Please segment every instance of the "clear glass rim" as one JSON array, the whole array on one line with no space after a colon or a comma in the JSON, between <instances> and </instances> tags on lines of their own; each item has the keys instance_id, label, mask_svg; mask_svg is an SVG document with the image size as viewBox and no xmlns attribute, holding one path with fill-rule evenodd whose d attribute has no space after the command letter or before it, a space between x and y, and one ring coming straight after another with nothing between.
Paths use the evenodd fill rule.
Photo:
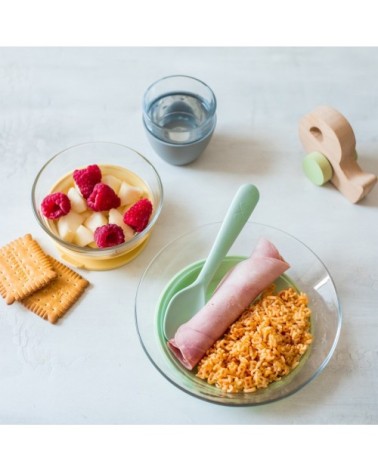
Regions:
<instances>
[{"instance_id":1,"label":"clear glass rim","mask_svg":"<svg viewBox=\"0 0 378 472\"><path fill-rule=\"evenodd\" d=\"M52 156L42 167L37 174L32 185L31 196L32 206L33 212L40 226L57 244L61 245L67 249L74 252L92 256L100 256L113 255L115 251L119 254L131 247L137 242L143 239L149 232L157 220L161 212L163 203L163 186L159 175L157 171L150 161L137 151L129 146L109 141L89 141L70 146ZM130 240L122 244L108 248L93 248L81 247L64 241L55 234L47 227L40 214L37 208L36 195L36 188L40 178L46 168L58 157L62 154L72 149L89 145L108 145L117 146L131 151L144 160L146 164L150 166L156 179L160 198L158 206L155 210L154 214L146 228L135 236Z\"/></svg>"},{"instance_id":2,"label":"clear glass rim","mask_svg":"<svg viewBox=\"0 0 378 472\"><path fill-rule=\"evenodd\" d=\"M201 229L211 226L221 225L222 221L217 221L199 226L181 235L167 243L152 259L146 268L141 277L137 286L134 305L134 317L138 336L143 349L150 361L154 366L170 383L184 392L194 397L210 403L228 407L244 407L261 406L282 400L289 397L301 390L318 376L324 369L331 359L339 341L342 325L342 312L338 293L333 279L326 266L313 250L300 240L286 231L277 228L273 226L253 221L247 223L276 231L281 233L297 242L308 250L318 261L324 269L329 277L336 295L337 307L337 327L334 339L328 353L322 362L312 375L305 381L300 384L293 390L277 398L273 398L257 402L237 402L237 394L235 394L235 401L231 401L222 397L216 398L192 391L184 387L177 382L164 372L155 361L149 352L142 338L139 328L137 310L137 303L139 291L141 286L151 267L155 262L167 248L181 239Z\"/></svg>"},{"instance_id":3,"label":"clear glass rim","mask_svg":"<svg viewBox=\"0 0 378 472\"><path fill-rule=\"evenodd\" d=\"M159 125L152 121L148 113L148 109L147 96L153 87L162 82L169 79L179 78L188 79L192 80L202 85L209 91L212 98L212 102L211 107L209 110L210 113L208 118L197 128L199 129L206 128L214 119L217 107L217 100L215 95L213 91L206 83L201 80L191 76L187 75L179 75L173 75L165 76L157 80L150 85L146 90L143 96L143 117L145 122L145 126L149 129L148 125L152 125L152 127L161 131L165 129L164 127Z\"/></svg>"}]
</instances>

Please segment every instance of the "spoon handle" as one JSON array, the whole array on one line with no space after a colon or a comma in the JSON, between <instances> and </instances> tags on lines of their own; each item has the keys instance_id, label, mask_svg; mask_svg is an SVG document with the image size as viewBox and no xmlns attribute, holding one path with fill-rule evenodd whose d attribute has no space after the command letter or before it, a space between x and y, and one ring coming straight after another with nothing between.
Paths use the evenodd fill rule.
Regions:
<instances>
[{"instance_id":1,"label":"spoon handle","mask_svg":"<svg viewBox=\"0 0 378 472\"><path fill-rule=\"evenodd\" d=\"M215 274L218 268L247 221L255 207L259 199L259 193L256 187L251 184L245 184L240 187L235 195L223 221L214 243L207 259L196 281L203 283L206 287Z\"/></svg>"}]
</instances>

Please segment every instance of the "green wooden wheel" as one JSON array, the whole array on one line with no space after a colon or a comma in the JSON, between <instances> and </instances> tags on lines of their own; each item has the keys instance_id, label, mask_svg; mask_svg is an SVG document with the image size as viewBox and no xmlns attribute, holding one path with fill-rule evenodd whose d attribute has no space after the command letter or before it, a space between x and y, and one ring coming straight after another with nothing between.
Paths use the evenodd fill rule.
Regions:
<instances>
[{"instance_id":1,"label":"green wooden wheel","mask_svg":"<svg viewBox=\"0 0 378 472\"><path fill-rule=\"evenodd\" d=\"M310 181L319 186L323 185L331 179L333 174L332 166L326 157L322 153L315 151L305 156L303 163L303 169L305 174L309 179Z\"/></svg>"}]
</instances>

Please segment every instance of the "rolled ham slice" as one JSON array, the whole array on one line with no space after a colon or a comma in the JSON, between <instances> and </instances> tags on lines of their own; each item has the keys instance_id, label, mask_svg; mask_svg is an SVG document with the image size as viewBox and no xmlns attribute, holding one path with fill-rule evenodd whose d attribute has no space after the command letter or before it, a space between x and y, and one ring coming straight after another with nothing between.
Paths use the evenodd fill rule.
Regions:
<instances>
[{"instance_id":1,"label":"rolled ham slice","mask_svg":"<svg viewBox=\"0 0 378 472\"><path fill-rule=\"evenodd\" d=\"M260 239L252 255L247 259L237 264L223 279L207 303L194 317L179 327L174 337L168 341L168 346L181 363L189 370L193 369L211 346L219 339L228 328L264 289L289 268L289 264L284 260L274 245L266 239Z\"/></svg>"}]
</instances>

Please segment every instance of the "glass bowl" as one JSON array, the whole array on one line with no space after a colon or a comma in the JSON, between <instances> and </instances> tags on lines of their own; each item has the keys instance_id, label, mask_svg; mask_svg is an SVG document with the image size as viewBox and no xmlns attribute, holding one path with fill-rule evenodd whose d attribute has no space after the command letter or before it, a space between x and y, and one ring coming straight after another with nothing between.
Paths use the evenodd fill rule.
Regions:
<instances>
[{"instance_id":1,"label":"glass bowl","mask_svg":"<svg viewBox=\"0 0 378 472\"><path fill-rule=\"evenodd\" d=\"M130 262L142 251L147 243L153 228L161 212L163 201L163 189L160 177L151 163L143 156L136 151L124 145L107 142L89 142L70 147L60 152L54 156L44 165L35 178L32 189L32 207L38 222L47 235L54 241L62 258L76 267L94 270L105 270L115 268ZM63 190L75 169L87 167L92 164L97 164L111 172L126 171L132 185L142 186L153 203L153 211L147 227L129 240L122 244L108 248L93 248L88 246L82 247L62 240L51 222L44 217L40 210L43 198L50 193Z\"/></svg>"},{"instance_id":2,"label":"glass bowl","mask_svg":"<svg viewBox=\"0 0 378 472\"><path fill-rule=\"evenodd\" d=\"M289 375L263 389L250 393L227 393L195 376L195 371L189 371L179 363L167 347L163 331L163 318L166 307L170 299L176 291L192 282L199 272L220 228L221 223L213 223L202 226L178 238L163 248L154 258L145 271L138 285L135 303L135 313L137 329L141 343L149 359L164 377L181 390L200 399L218 404L232 406L246 406L261 405L282 399L296 392L313 380L327 365L336 347L340 332L342 319L339 301L335 287L331 277L321 260L304 244L292 236L278 229L261 224L248 222L232 247L209 287L208 298L226 272L239 261L249 256L260 238L264 237L273 243L291 266L276 282L278 290L292 285L309 296L309 306L312 312L311 325L313 341L300 363Z\"/></svg>"}]
</instances>

